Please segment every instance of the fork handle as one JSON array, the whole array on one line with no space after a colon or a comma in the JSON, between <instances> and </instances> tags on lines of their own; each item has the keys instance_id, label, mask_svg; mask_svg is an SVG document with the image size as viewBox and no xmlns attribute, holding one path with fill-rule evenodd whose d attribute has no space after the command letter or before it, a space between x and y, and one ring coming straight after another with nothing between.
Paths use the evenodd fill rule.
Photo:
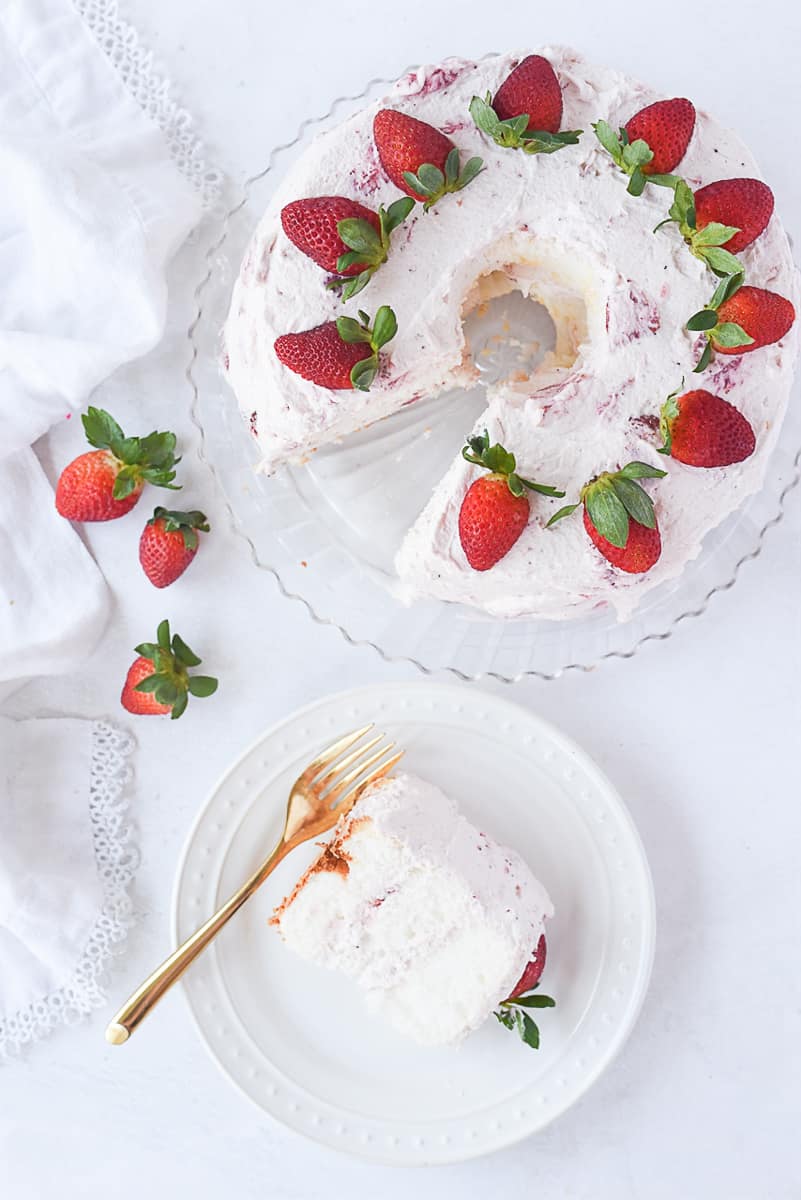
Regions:
<instances>
[{"instance_id":1,"label":"fork handle","mask_svg":"<svg viewBox=\"0 0 801 1200\"><path fill-rule=\"evenodd\" d=\"M209 944L228 921L258 888L282 859L288 848L282 841L273 853L217 911L152 972L115 1015L105 1030L106 1041L115 1045L124 1043L161 998L183 974L187 968Z\"/></svg>"}]
</instances>

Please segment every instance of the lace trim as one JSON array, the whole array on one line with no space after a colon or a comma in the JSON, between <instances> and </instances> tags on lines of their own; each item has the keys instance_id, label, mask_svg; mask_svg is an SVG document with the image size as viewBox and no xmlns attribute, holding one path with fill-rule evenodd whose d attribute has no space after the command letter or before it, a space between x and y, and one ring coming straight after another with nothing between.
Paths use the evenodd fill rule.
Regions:
<instances>
[{"instance_id":1,"label":"lace trim","mask_svg":"<svg viewBox=\"0 0 801 1200\"><path fill-rule=\"evenodd\" d=\"M145 113L162 131L172 157L179 169L199 193L205 209L211 209L219 201L224 178L222 173L204 162L204 145L195 133L193 121L186 109L178 105L171 95L171 85L157 66L152 52L142 45L134 27L121 17L118 10L118 0L73 0L73 5L86 23L99 45L116 69L124 85Z\"/></svg>"},{"instance_id":2,"label":"lace trim","mask_svg":"<svg viewBox=\"0 0 801 1200\"><path fill-rule=\"evenodd\" d=\"M104 895L103 905L82 956L67 984L0 1023L0 1057L19 1052L24 1045L48 1034L60 1024L76 1022L106 1001L103 984L109 961L124 940L132 921L132 906L127 890L139 864L139 854L131 842L131 831L127 823L127 801L124 793L134 774L126 760L135 747L133 738L105 721L94 721L92 728L92 748L88 803L95 857Z\"/></svg>"}]
</instances>

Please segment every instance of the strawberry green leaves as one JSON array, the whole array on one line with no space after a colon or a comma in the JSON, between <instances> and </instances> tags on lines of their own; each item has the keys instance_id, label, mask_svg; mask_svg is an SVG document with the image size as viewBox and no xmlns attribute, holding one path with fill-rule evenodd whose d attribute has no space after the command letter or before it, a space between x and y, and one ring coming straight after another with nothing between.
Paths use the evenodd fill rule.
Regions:
<instances>
[{"instance_id":1,"label":"strawberry green leaves","mask_svg":"<svg viewBox=\"0 0 801 1200\"><path fill-rule=\"evenodd\" d=\"M396 228L405 221L414 207L415 201L410 197L404 197L395 201L386 210L382 204L378 212L380 228L378 233L369 221L358 217L345 218L337 223L337 231L343 243L348 247L348 251L337 259L337 271L342 272L357 264L363 267L359 274L347 279L342 290L342 299L346 300L359 293L369 282L376 270L387 261L391 235ZM329 287L339 287L344 281L338 278L331 281Z\"/></svg>"},{"instance_id":2,"label":"strawberry green leaves","mask_svg":"<svg viewBox=\"0 0 801 1200\"><path fill-rule=\"evenodd\" d=\"M158 625L156 643L142 643L135 648L136 653L152 662L154 669L153 674L144 677L134 686L134 691L152 694L157 702L171 708L171 719L178 719L187 708L189 694L199 698L211 696L217 689L218 681L213 677L202 675L189 675L188 668L200 665L201 660L177 634L171 636L169 622L165 620Z\"/></svg>"},{"instance_id":3,"label":"strawberry green leaves","mask_svg":"<svg viewBox=\"0 0 801 1200\"><path fill-rule=\"evenodd\" d=\"M557 511L546 525L551 526L572 513L583 503L592 524L598 533L615 547L623 549L628 542L630 519L649 529L656 529L656 516L651 498L638 482L639 479L663 477L668 473L643 462L633 461L617 472L604 472L582 488L579 501Z\"/></svg>"},{"instance_id":4,"label":"strawberry green leaves","mask_svg":"<svg viewBox=\"0 0 801 1200\"><path fill-rule=\"evenodd\" d=\"M462 190L483 170L483 159L476 157L470 158L461 169L459 150L455 146L447 155L443 170L431 163L424 163L418 167L417 172L403 171L403 179L407 186L413 190L415 194L423 198L426 211L446 194Z\"/></svg>"},{"instance_id":5,"label":"strawberry green leaves","mask_svg":"<svg viewBox=\"0 0 801 1200\"><path fill-rule=\"evenodd\" d=\"M90 406L81 419L89 444L96 448L109 450L122 465L115 478L112 493L114 500L121 500L130 495L144 481L176 491L179 486L173 483L176 473L174 468L180 460L175 455L176 438L172 432L153 432L144 438L126 437L117 422L104 410Z\"/></svg>"},{"instance_id":6,"label":"strawberry green leaves","mask_svg":"<svg viewBox=\"0 0 801 1200\"><path fill-rule=\"evenodd\" d=\"M516 473L516 457L499 444L490 445L489 433L485 429L484 434L470 437L462 450L462 456L467 462L480 466L493 473L504 477L513 496L522 496L526 488L542 495L554 497L562 497L566 494L549 485L540 484L522 477Z\"/></svg>"},{"instance_id":7,"label":"strawberry green leaves","mask_svg":"<svg viewBox=\"0 0 801 1200\"><path fill-rule=\"evenodd\" d=\"M697 216L693 192L683 179L678 178L675 183L674 198L669 211L669 216L656 227L656 230L669 223L675 223L691 252L721 278L743 273L744 268L735 256L722 247L740 231L737 227L725 225L718 222L710 222L701 229L697 229Z\"/></svg>"},{"instance_id":8,"label":"strawberry green leaves","mask_svg":"<svg viewBox=\"0 0 801 1200\"><path fill-rule=\"evenodd\" d=\"M358 320L345 316L337 318L336 323L337 331L341 339L347 343L364 342L370 346L372 354L356 363L349 374L354 387L365 392L369 389L379 369L379 350L394 337L397 331L397 321L393 310L385 304L378 309L372 329L369 315L359 309Z\"/></svg>"},{"instance_id":9,"label":"strawberry green leaves","mask_svg":"<svg viewBox=\"0 0 801 1200\"><path fill-rule=\"evenodd\" d=\"M154 510L153 516L147 523L151 525L160 520L164 520L164 528L166 532L180 532L187 550L195 550L198 545L198 531L209 532L210 528L205 514L196 510L186 512L168 510L161 506L157 506Z\"/></svg>"},{"instance_id":10,"label":"strawberry green leaves","mask_svg":"<svg viewBox=\"0 0 801 1200\"><path fill-rule=\"evenodd\" d=\"M488 92L485 99L475 96L471 100L469 112L477 128L502 147L520 149L528 154L553 153L568 145L577 144L583 130L563 131L553 133L542 130L528 130L530 114L524 114L502 120L498 116L491 104L492 94Z\"/></svg>"},{"instance_id":11,"label":"strawberry green leaves","mask_svg":"<svg viewBox=\"0 0 801 1200\"><path fill-rule=\"evenodd\" d=\"M629 176L627 191L634 196L640 196L648 182L661 186L671 187L675 185L677 177L670 175L652 174L646 175L641 169L653 160L654 154L647 142L640 138L630 143L627 131L621 127L617 134L605 120L600 120L591 125L601 145L610 155L618 167Z\"/></svg>"},{"instance_id":12,"label":"strawberry green leaves","mask_svg":"<svg viewBox=\"0 0 801 1200\"><path fill-rule=\"evenodd\" d=\"M537 984L526 994L502 1001L499 1007L494 1014L499 1023L509 1030L517 1031L523 1042L534 1049L538 1049L540 1044L539 1028L527 1010L534 1009L542 1009L555 1007L555 999L543 994L535 994Z\"/></svg>"},{"instance_id":13,"label":"strawberry green leaves","mask_svg":"<svg viewBox=\"0 0 801 1200\"><path fill-rule=\"evenodd\" d=\"M664 444L658 448L658 452L667 456L671 456L672 442L672 422L679 416L679 409L678 398L684 387L684 379L682 379L680 386L668 395L660 410L659 427L659 432Z\"/></svg>"},{"instance_id":14,"label":"strawberry green leaves","mask_svg":"<svg viewBox=\"0 0 801 1200\"><path fill-rule=\"evenodd\" d=\"M713 346L729 348L754 344L754 339L739 324L732 322L719 322L717 310L741 288L745 275L740 271L722 279L706 307L690 317L685 326L688 331L705 333L706 344L698 363L694 369L694 373L702 373L713 359Z\"/></svg>"}]
</instances>

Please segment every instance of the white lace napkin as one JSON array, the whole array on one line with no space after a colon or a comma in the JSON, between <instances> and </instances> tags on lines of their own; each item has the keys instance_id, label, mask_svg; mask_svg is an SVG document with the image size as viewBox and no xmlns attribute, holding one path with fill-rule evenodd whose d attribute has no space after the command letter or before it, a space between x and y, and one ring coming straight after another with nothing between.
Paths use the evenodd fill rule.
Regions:
<instances>
[{"instance_id":1,"label":"white lace napkin","mask_svg":"<svg viewBox=\"0 0 801 1200\"><path fill-rule=\"evenodd\" d=\"M150 56L117 13L115 0L0 0L0 447L0 700L16 680L79 668L102 633L108 600L106 583L72 526L55 514L52 490L31 447L35 439L85 404L92 389L118 366L148 351L162 336L166 312L166 266L220 183L216 172L205 170L188 116L170 100L168 88L153 75ZM103 1002L102 975L125 932L130 910L126 890L135 865L121 801L131 740L107 723L55 718L16 722L0 716L0 1057Z\"/></svg>"},{"instance_id":2,"label":"white lace napkin","mask_svg":"<svg viewBox=\"0 0 801 1200\"><path fill-rule=\"evenodd\" d=\"M43 487L28 447L54 423L85 404L91 390L118 366L147 352L163 335L166 309L166 264L201 216L201 196L176 166L162 130L143 112L70 0L0 0L0 359L0 553L0 680L69 669L84 660L104 628L105 588L76 534L53 511L52 495L31 505L31 490ZM51 548L48 556L26 552L30 542ZM54 596L53 570L61 585ZM42 629L51 653L43 653Z\"/></svg>"},{"instance_id":3,"label":"white lace napkin","mask_svg":"<svg viewBox=\"0 0 801 1200\"><path fill-rule=\"evenodd\" d=\"M64 1022L80 1018L105 1001L101 980L115 947L125 936L131 908L126 889L137 864L126 823L124 789L131 775L126 760L133 747L132 739L106 722L65 719L11 720L0 716L0 1056L5 1057Z\"/></svg>"}]
</instances>

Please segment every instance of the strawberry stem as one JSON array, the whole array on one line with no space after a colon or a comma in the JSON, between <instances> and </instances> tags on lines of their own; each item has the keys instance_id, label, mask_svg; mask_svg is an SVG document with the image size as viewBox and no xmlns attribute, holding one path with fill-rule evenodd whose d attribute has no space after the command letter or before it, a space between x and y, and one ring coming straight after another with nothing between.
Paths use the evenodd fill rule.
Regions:
<instances>
[{"instance_id":1,"label":"strawberry stem","mask_svg":"<svg viewBox=\"0 0 801 1200\"><path fill-rule=\"evenodd\" d=\"M489 433L486 429L483 434L468 437L462 451L462 456L466 461L484 468L492 473L505 478L510 491L514 495L520 497L528 489L547 496L561 498L566 494L552 486L542 484L526 479L517 473L515 456L498 443L490 445Z\"/></svg>"}]
</instances>

